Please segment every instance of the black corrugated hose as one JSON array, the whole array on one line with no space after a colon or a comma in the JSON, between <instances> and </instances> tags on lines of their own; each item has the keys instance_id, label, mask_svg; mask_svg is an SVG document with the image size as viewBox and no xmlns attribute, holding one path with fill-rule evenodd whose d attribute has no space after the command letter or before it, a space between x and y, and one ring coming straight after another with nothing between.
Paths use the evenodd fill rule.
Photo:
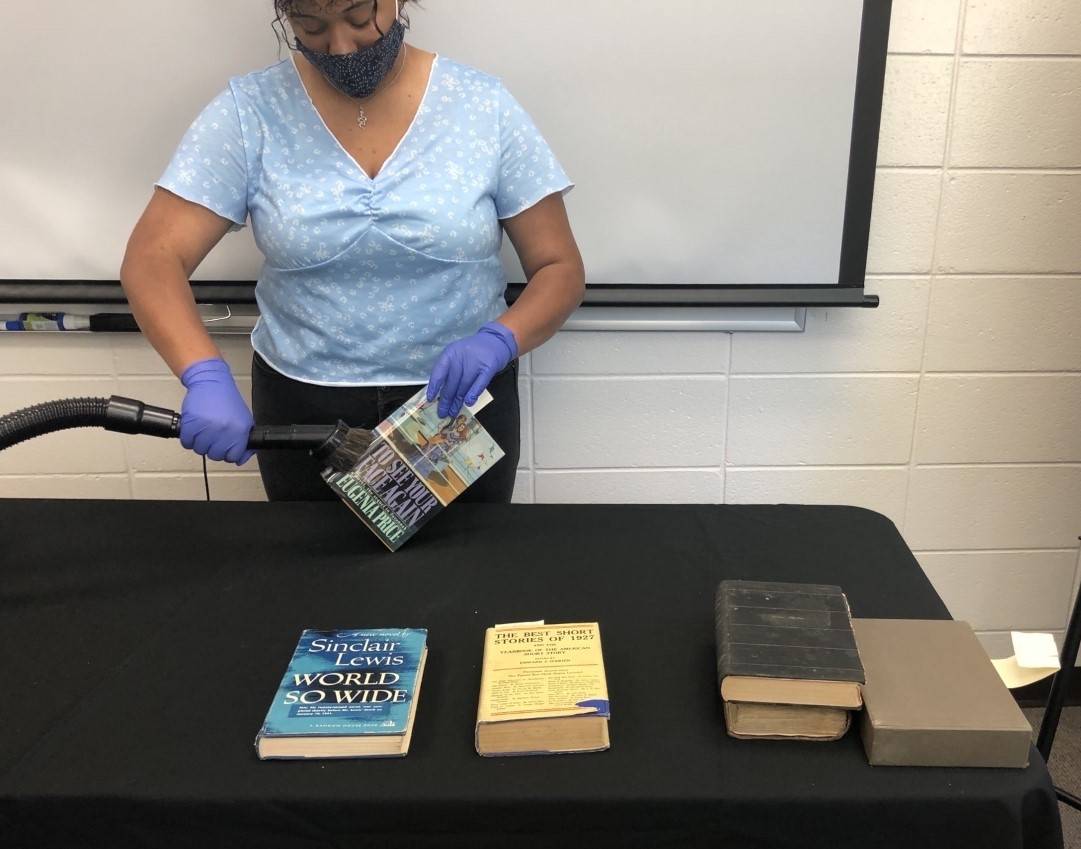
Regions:
<instances>
[{"instance_id":1,"label":"black corrugated hose","mask_svg":"<svg viewBox=\"0 0 1081 849\"><path fill-rule=\"evenodd\" d=\"M99 427L115 432L173 438L179 437L180 415L175 411L145 404L137 400L116 396L105 398L75 398L50 401L0 416L0 451L32 438L65 429L88 427ZM334 425L256 425L249 434L248 447L254 449L299 449L311 451L315 457L341 471L349 471L372 442L371 430L351 428L342 421Z\"/></svg>"},{"instance_id":2,"label":"black corrugated hose","mask_svg":"<svg viewBox=\"0 0 1081 849\"><path fill-rule=\"evenodd\" d=\"M60 430L85 427L101 427L113 431L171 437L179 434L179 415L172 411L147 405L135 400L114 396L110 398L71 398L42 403L0 417L0 451L31 438Z\"/></svg>"},{"instance_id":3,"label":"black corrugated hose","mask_svg":"<svg viewBox=\"0 0 1081 849\"><path fill-rule=\"evenodd\" d=\"M43 403L3 416L0 420L0 450L55 430L84 427L96 427L104 425L106 418L107 398L70 398L68 399Z\"/></svg>"}]
</instances>

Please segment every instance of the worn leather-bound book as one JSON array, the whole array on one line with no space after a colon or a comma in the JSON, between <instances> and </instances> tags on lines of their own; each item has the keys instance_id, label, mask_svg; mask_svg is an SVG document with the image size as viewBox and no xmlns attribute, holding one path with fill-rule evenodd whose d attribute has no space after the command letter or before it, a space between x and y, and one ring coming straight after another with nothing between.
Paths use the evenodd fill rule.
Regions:
<instances>
[{"instance_id":1,"label":"worn leather-bound book","mask_svg":"<svg viewBox=\"0 0 1081 849\"><path fill-rule=\"evenodd\" d=\"M864 673L854 636L848 602L840 587L827 585L727 580L719 584L715 599L717 671L728 733L739 738L834 740L844 735L850 725L851 711L861 708Z\"/></svg>"}]
</instances>

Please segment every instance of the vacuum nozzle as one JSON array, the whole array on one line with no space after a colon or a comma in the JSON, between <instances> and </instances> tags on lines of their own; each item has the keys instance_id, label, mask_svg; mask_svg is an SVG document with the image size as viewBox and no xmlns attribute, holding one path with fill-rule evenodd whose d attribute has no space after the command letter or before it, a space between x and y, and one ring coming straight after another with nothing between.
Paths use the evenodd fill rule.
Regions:
<instances>
[{"instance_id":1,"label":"vacuum nozzle","mask_svg":"<svg viewBox=\"0 0 1081 849\"><path fill-rule=\"evenodd\" d=\"M110 396L105 407L105 419L103 426L106 430L131 434L141 434L169 438L178 436L180 416L174 411L159 407L148 405L138 400L117 396Z\"/></svg>"}]
</instances>

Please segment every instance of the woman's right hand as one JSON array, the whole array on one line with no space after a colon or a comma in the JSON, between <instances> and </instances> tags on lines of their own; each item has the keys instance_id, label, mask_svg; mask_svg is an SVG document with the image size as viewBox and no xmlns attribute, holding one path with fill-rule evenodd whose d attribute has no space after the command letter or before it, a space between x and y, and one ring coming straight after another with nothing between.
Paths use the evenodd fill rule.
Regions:
<instances>
[{"instance_id":1,"label":"woman's right hand","mask_svg":"<svg viewBox=\"0 0 1081 849\"><path fill-rule=\"evenodd\" d=\"M181 410L180 437L183 446L211 459L243 465L250 459L254 452L248 449L248 441L254 422L252 414L238 389L228 364L219 358L197 361L186 368L179 378L187 391Z\"/></svg>"}]
</instances>

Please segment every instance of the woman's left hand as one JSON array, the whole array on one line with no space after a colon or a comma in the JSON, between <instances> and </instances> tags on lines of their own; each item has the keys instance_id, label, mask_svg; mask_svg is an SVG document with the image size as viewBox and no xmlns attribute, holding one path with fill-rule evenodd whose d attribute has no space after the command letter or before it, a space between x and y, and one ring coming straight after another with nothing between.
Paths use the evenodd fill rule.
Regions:
<instances>
[{"instance_id":1,"label":"woman's left hand","mask_svg":"<svg viewBox=\"0 0 1081 849\"><path fill-rule=\"evenodd\" d=\"M488 322L474 335L452 343L445 348L437 360L430 376L427 392L429 402L439 397L438 413L440 417L456 416L463 405L473 405L493 378L518 355L518 345L512 330L497 322Z\"/></svg>"}]
</instances>

